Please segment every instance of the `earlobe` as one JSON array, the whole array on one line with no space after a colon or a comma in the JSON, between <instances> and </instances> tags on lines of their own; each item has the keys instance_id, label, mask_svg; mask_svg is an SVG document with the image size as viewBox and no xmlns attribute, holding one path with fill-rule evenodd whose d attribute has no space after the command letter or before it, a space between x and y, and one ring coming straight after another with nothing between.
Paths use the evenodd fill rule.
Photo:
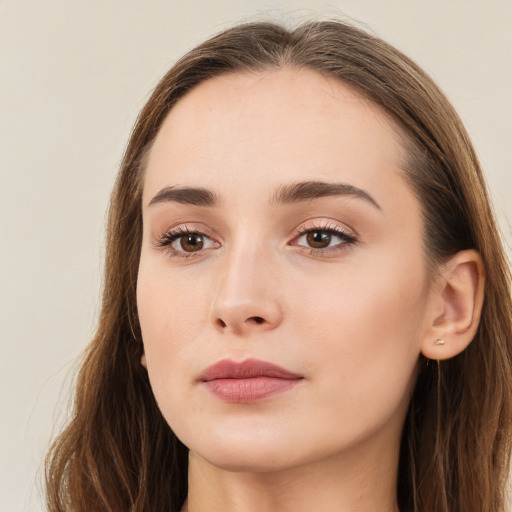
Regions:
<instances>
[{"instance_id":1,"label":"earlobe","mask_svg":"<svg viewBox=\"0 0 512 512\"><path fill-rule=\"evenodd\" d=\"M422 342L421 351L426 358L438 360L452 358L464 350L472 341L478 328L483 302L485 277L482 259L476 250L465 250L456 254L445 264L437 281L432 288L431 303L435 305L432 309L432 316L429 320L429 325Z\"/></svg>"}]
</instances>

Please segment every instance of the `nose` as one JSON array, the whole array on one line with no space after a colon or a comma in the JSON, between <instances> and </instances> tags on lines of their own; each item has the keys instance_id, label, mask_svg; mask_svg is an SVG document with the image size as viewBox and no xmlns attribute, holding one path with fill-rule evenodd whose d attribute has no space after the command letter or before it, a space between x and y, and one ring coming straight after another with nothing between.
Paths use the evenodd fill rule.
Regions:
<instances>
[{"instance_id":1,"label":"nose","mask_svg":"<svg viewBox=\"0 0 512 512\"><path fill-rule=\"evenodd\" d=\"M279 298L278 278L276 265L272 263L271 258L264 255L262 250L248 248L235 250L220 263L221 267L217 279L217 288L212 305L211 320L216 330L223 333L232 333L241 335L274 329L281 323L283 315L282 304Z\"/></svg>"}]
</instances>

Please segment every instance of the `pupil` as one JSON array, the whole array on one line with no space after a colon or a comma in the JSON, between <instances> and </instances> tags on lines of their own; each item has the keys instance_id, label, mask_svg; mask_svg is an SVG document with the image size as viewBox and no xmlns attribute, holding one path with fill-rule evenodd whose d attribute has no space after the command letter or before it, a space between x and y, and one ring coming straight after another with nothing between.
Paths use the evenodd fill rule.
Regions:
<instances>
[{"instance_id":1,"label":"pupil","mask_svg":"<svg viewBox=\"0 0 512 512\"><path fill-rule=\"evenodd\" d=\"M315 248L324 248L329 246L332 237L330 233L323 231L313 231L307 234L307 241L310 247Z\"/></svg>"},{"instance_id":2,"label":"pupil","mask_svg":"<svg viewBox=\"0 0 512 512\"><path fill-rule=\"evenodd\" d=\"M190 234L183 237L182 238L180 243L183 250L187 252L192 252L200 250L203 246L203 236L195 234Z\"/></svg>"}]
</instances>

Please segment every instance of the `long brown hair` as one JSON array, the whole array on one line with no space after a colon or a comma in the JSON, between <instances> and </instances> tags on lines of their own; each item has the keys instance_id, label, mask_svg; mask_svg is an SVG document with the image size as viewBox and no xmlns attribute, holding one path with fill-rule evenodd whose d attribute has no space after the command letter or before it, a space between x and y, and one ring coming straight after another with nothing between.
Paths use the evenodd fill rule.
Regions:
<instances>
[{"instance_id":1,"label":"long brown hair","mask_svg":"<svg viewBox=\"0 0 512 512\"><path fill-rule=\"evenodd\" d=\"M291 66L311 69L342 80L389 112L399 127L408 154L403 170L421 203L424 222L425 257L430 269L462 249L474 248L482 255L486 274L485 300L478 332L467 350L442 364L421 360L421 369L405 423L401 447L397 494L401 511L432 512L503 511L509 463L512 417L512 315L510 271L502 248L479 163L461 121L441 91L417 65L385 42L343 22L310 22L290 31L275 23L248 23L225 31L189 52L160 81L138 118L123 159L110 205L103 301L97 332L86 352L77 381L73 415L70 423L53 445L47 459L47 507L52 512L129 512L178 511L187 495L187 451L163 419L151 391L146 370L141 366L142 344L136 308L136 285L141 240L142 180L146 155L166 115L176 102L199 83L221 74Z\"/></svg>"}]
</instances>

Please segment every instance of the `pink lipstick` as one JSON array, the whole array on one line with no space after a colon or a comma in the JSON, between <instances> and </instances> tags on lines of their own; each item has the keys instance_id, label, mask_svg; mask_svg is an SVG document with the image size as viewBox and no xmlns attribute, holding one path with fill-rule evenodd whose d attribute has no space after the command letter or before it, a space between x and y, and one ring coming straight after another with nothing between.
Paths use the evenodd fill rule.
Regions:
<instances>
[{"instance_id":1,"label":"pink lipstick","mask_svg":"<svg viewBox=\"0 0 512 512\"><path fill-rule=\"evenodd\" d=\"M304 377L295 373L290 372L272 363L255 359L249 359L241 362L237 362L229 359L224 359L206 369L199 378L199 382L203 383L210 392L225 402L240 403L249 403L259 401L274 395L288 390L300 382Z\"/></svg>"}]
</instances>

